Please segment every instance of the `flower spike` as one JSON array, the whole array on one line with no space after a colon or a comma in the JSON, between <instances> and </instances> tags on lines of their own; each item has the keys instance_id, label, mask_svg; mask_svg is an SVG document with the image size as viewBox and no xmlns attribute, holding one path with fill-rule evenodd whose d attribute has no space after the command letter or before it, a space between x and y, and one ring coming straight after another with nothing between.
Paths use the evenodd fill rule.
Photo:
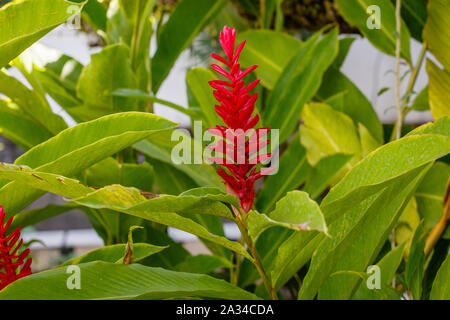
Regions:
<instances>
[{"instance_id":1,"label":"flower spike","mask_svg":"<svg viewBox=\"0 0 450 320\"><path fill-rule=\"evenodd\" d=\"M223 178L228 190L239 198L242 209L247 213L251 208L254 201L254 184L256 180L269 173L270 169L264 168L259 170L260 163L272 157L269 153L258 154L259 150L267 146L269 141L260 139L266 136L270 128L254 129L259 120L259 115L252 116L255 109L255 103L258 97L257 93L249 94L258 85L260 80L255 80L246 86L243 78L255 70L257 66L253 66L243 71L238 62L241 53L244 48L246 40L239 44L235 51L236 37L236 29L225 26L220 33L219 41L225 53L225 57L212 53L212 58L225 65L226 69L216 64L211 65L212 69L222 76L227 80L214 80L209 82L210 86L214 89L213 94L219 104L215 105L216 112L223 120L226 126L218 126L212 129L208 129L212 134L224 138L215 145L208 146L208 148L216 152L216 156L209 159L218 166L217 173Z\"/></svg>"},{"instance_id":2,"label":"flower spike","mask_svg":"<svg viewBox=\"0 0 450 320\"><path fill-rule=\"evenodd\" d=\"M13 219L12 217L4 224L5 213L2 207L0 205L0 290L1 290L13 282L21 278L31 274L31 265L32 261L31 257L27 257L31 251L28 248L21 253L17 254L23 243L20 232L21 228L20 227L7 235L7 230L11 224Z\"/></svg>"}]
</instances>

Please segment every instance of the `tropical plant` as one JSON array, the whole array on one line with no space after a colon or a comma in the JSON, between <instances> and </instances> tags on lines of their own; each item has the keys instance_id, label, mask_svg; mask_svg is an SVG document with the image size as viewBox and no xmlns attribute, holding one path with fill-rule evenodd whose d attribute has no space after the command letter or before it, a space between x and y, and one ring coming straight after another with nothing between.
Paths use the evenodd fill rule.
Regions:
<instances>
[{"instance_id":1,"label":"tropical plant","mask_svg":"<svg viewBox=\"0 0 450 320\"><path fill-rule=\"evenodd\" d=\"M17 0L0 2L0 68L0 133L26 151L13 163L0 163L0 260L0 299L165 299L169 298L276 299L449 299L449 192L450 112L448 105L450 61L448 19L450 4L444 0L329 0L337 24L321 26L319 30L293 30L292 24L284 25L288 0L237 1L215 0L180 0L175 4L152 0L71 1L67 0ZM53 269L29 275L28 249L15 256L21 244L18 231L8 234L6 230L29 226L76 208L84 212L106 246L70 260ZM369 100L340 70L354 39L340 36L339 28L358 31L380 51L396 58L395 85L397 120L394 125L381 123ZM33 43L77 13L81 13L83 30L95 34L102 47L86 66L61 52ZM188 107L158 98L158 91L182 52L191 47L196 54L217 49L217 30L223 30L218 40L226 55L211 55L227 68L212 65L218 76L205 67L192 67L186 74ZM153 113L155 103L166 105L200 122L219 138L206 149L214 153L209 164L202 161L206 131L193 126L194 137L176 130L177 124ZM169 237L168 226L196 235L210 251L209 255L193 255ZM29 211L26 207L48 192L70 199L68 203ZM404 117L412 110L431 110L434 122L416 126L404 125ZM75 265L81 270L81 290L66 289L68 267ZM225 238L224 223L236 223L243 238L239 242ZM425 60L429 86L417 93L415 82ZM49 96L77 123L72 127L51 109ZM422 43L422 50L416 58L410 54L411 38ZM27 81L26 85L9 74L7 68L17 68ZM381 16L367 14L368 6L378 6ZM181 158L194 161L173 162L173 157L179 150ZM269 141L265 136L278 130L278 137ZM156 40L155 54L149 55L152 39ZM408 65L408 73L400 74L400 64ZM401 91L403 79L409 79L405 93ZM244 162L226 162L229 156ZM279 167L277 173L263 166ZM197 42L206 38L204 47Z\"/></svg>"}]
</instances>

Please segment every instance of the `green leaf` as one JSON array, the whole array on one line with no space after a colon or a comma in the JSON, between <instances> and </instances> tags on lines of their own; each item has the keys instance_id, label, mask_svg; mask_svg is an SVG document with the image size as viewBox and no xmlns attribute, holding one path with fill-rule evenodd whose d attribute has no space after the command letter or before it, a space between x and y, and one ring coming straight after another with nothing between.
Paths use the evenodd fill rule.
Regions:
<instances>
[{"instance_id":1,"label":"green leaf","mask_svg":"<svg viewBox=\"0 0 450 320\"><path fill-rule=\"evenodd\" d=\"M253 210L249 212L247 220L249 234L255 243L263 231L271 227L278 226L299 231L306 231L315 230L323 232L327 235L327 228L325 220L319 207L315 201L310 199L307 193L300 191L292 191L287 193L287 195L277 202L275 209L267 215L259 213Z\"/></svg>"},{"instance_id":2,"label":"green leaf","mask_svg":"<svg viewBox=\"0 0 450 320\"><path fill-rule=\"evenodd\" d=\"M336 0L340 12L349 23L356 26L367 39L376 47L383 52L390 55L395 56L396 38L396 29L395 8L389 0ZM410 35L407 27L402 19L401 32L401 56L409 62L411 62L410 49ZM380 29L375 28L371 29L368 28L368 21L370 21L372 17L367 13L367 9L371 6L378 6L380 11Z\"/></svg>"},{"instance_id":3,"label":"green leaf","mask_svg":"<svg viewBox=\"0 0 450 320\"><path fill-rule=\"evenodd\" d=\"M36 124L40 125L50 133L52 134L56 134L67 128L67 124L60 116L55 114L48 103L43 96L41 96L38 92L30 90L18 80L2 71L0 71L0 92L12 100L18 107L22 113L28 116L28 118L33 120Z\"/></svg>"},{"instance_id":4,"label":"green leaf","mask_svg":"<svg viewBox=\"0 0 450 320\"><path fill-rule=\"evenodd\" d=\"M329 224L329 231L332 238L325 238L319 245L315 251L309 269L299 293L299 299L312 299L319 291L319 299L349 299L359 284L360 279L348 274L344 274L338 277L328 277L328 275L341 271L364 272L366 268L376 256L387 238L396 220L412 194L415 188L429 167L425 166L412 171L389 184L383 189L368 197L361 202L352 201L352 208L342 210L339 218ZM322 207L327 218L330 216L330 210L326 210L327 207ZM346 177L350 175L351 171Z\"/></svg>"},{"instance_id":5,"label":"green leaf","mask_svg":"<svg viewBox=\"0 0 450 320\"><path fill-rule=\"evenodd\" d=\"M423 220L424 227L427 231L434 227L441 217L443 212L443 202L447 181L450 176L450 165L443 162L436 162L427 174L422 182L417 189L415 195L420 216Z\"/></svg>"},{"instance_id":6,"label":"green leaf","mask_svg":"<svg viewBox=\"0 0 450 320\"><path fill-rule=\"evenodd\" d=\"M407 136L423 134L438 134L446 136L450 136L450 117L446 116L438 119L434 122L430 122L421 126L420 126L413 130L408 133Z\"/></svg>"},{"instance_id":7,"label":"green leaf","mask_svg":"<svg viewBox=\"0 0 450 320\"><path fill-rule=\"evenodd\" d=\"M152 60L152 89L155 94L163 81L169 73L176 60L182 51L188 47L194 38L215 15L222 9L227 0L181 0L178 4L165 25L158 39L158 45L157 50Z\"/></svg>"},{"instance_id":8,"label":"green leaf","mask_svg":"<svg viewBox=\"0 0 450 320\"><path fill-rule=\"evenodd\" d=\"M427 6L425 0L403 0L402 2L401 15L407 26L410 32L412 37L416 39L417 41L422 42L422 35L423 29L427 20ZM391 0L394 6L396 0Z\"/></svg>"},{"instance_id":9,"label":"green leaf","mask_svg":"<svg viewBox=\"0 0 450 320\"><path fill-rule=\"evenodd\" d=\"M306 159L306 150L300 143L299 135L295 135L292 141L289 145L287 149L283 154L280 160L278 172L276 174L268 176L259 194L258 194L256 206L262 212L267 212L273 209L276 202L286 194L286 192L293 190L302 184L306 179L311 169L311 168Z\"/></svg>"},{"instance_id":10,"label":"green leaf","mask_svg":"<svg viewBox=\"0 0 450 320\"><path fill-rule=\"evenodd\" d=\"M37 298L47 300L79 300L94 299L98 300L115 299L156 299L198 297L225 299L259 299L255 295L243 290L228 283L208 276L170 271L159 268L147 267L137 264L130 265L114 264L103 262L92 262L79 265L80 271L81 290L69 290L65 284L71 281L69 277L74 273L66 267L62 267L34 274L16 281L0 292L0 299L18 299L25 300Z\"/></svg>"},{"instance_id":11,"label":"green leaf","mask_svg":"<svg viewBox=\"0 0 450 320\"><path fill-rule=\"evenodd\" d=\"M255 71L257 77L261 79L262 84L269 89L273 89L275 86L279 77L288 63L299 49L302 47L302 42L293 37L281 32L266 30L250 30L239 34L237 37L240 42L246 39L246 45L240 56L240 63L247 68L256 64L259 66Z\"/></svg>"},{"instance_id":12,"label":"green leaf","mask_svg":"<svg viewBox=\"0 0 450 320\"><path fill-rule=\"evenodd\" d=\"M107 18L106 13L107 15L107 10L105 6L96 0L88 0L82 11L83 16L92 26L98 30L106 31Z\"/></svg>"},{"instance_id":13,"label":"green leaf","mask_svg":"<svg viewBox=\"0 0 450 320\"><path fill-rule=\"evenodd\" d=\"M352 212L359 212L376 200L380 193L387 188L394 188L393 183L400 184L393 194L385 191L385 197L392 197L400 202L398 195L406 189L399 181L400 177L405 184L412 184L422 173L423 166L450 153L450 138L437 134L422 134L409 136L383 146L379 148L361 161L331 190L322 202L321 208L329 227L329 233L333 236L331 225L335 220L344 215L350 219ZM308 261L322 239L321 237L309 238L299 233L292 236L279 246L275 265L272 272L272 278L278 289ZM364 248L358 253L362 257L356 261L362 262L363 266L357 269L362 272L367 264L363 260L370 261L380 245L376 240L366 239L361 244L377 247L372 251ZM388 211L378 210L375 214L384 213L379 217L385 221L378 226L374 223L366 232L372 232L378 228L390 231L390 223L395 222L395 215ZM380 242L385 236L384 231L375 231L376 237ZM396 205L381 201L381 205L389 206L393 211ZM350 293L353 289L351 281L349 281ZM313 286L317 291L318 287ZM410 175L405 178L406 174Z\"/></svg>"},{"instance_id":14,"label":"green leaf","mask_svg":"<svg viewBox=\"0 0 450 320\"><path fill-rule=\"evenodd\" d=\"M422 226L419 225L414 234L412 242L409 256L406 264L405 273L405 279L408 290L410 291L414 300L420 300L422 295L422 283L424 275L426 259L425 252L424 252L426 236L425 232Z\"/></svg>"},{"instance_id":15,"label":"green leaf","mask_svg":"<svg viewBox=\"0 0 450 320\"><path fill-rule=\"evenodd\" d=\"M336 109L343 112L352 118L356 122L362 123L370 132L372 136L381 143L383 140L383 132L382 125L373 107L365 95L360 91L356 85L335 67L332 66L325 72L321 87L315 96L320 100L323 101L339 94L339 93L343 93L342 107Z\"/></svg>"},{"instance_id":16,"label":"green leaf","mask_svg":"<svg viewBox=\"0 0 450 320\"><path fill-rule=\"evenodd\" d=\"M204 274L210 273L220 268L232 268L233 266L231 262L221 257L209 255L201 254L199 255L189 257L181 263L176 266L176 270L178 271L191 273Z\"/></svg>"},{"instance_id":17,"label":"green leaf","mask_svg":"<svg viewBox=\"0 0 450 320\"><path fill-rule=\"evenodd\" d=\"M26 0L22 1L16 1L8 4L0 8L0 28L2 31L0 35L0 68L4 67L24 50L57 26L64 22L73 15L80 11L84 3L76 3L71 1L55 0Z\"/></svg>"},{"instance_id":18,"label":"green leaf","mask_svg":"<svg viewBox=\"0 0 450 320\"><path fill-rule=\"evenodd\" d=\"M96 261L100 261L114 263L121 263L126 250L126 244L115 244L117 245L112 245L93 250L83 255L76 258L71 259L61 264L61 266L76 265ZM157 246L145 243L134 243L133 246L133 261L137 262L153 254L155 254L167 248L162 246Z\"/></svg>"},{"instance_id":19,"label":"green leaf","mask_svg":"<svg viewBox=\"0 0 450 320\"><path fill-rule=\"evenodd\" d=\"M366 127L360 123L359 122L358 127L359 135L361 143L362 158L366 156L374 150L381 146L381 143L374 138L370 133Z\"/></svg>"},{"instance_id":20,"label":"green leaf","mask_svg":"<svg viewBox=\"0 0 450 320\"><path fill-rule=\"evenodd\" d=\"M117 111L129 111L135 109L135 102L122 98L114 98L109 94L116 89L123 88L137 88L136 79L131 67L130 60L130 53L128 47L122 44L114 44L104 48L99 53L91 55L91 63L84 67L79 79L77 87L77 94L79 98L83 100L85 104L95 108L110 109Z\"/></svg>"},{"instance_id":21,"label":"green leaf","mask_svg":"<svg viewBox=\"0 0 450 320\"><path fill-rule=\"evenodd\" d=\"M60 205L50 204L42 208L38 209L34 209L26 211L15 216L11 226L12 229L15 229L19 227L24 228L35 225L40 222L62 214L67 212L73 210L79 209L79 206L71 203L66 203L68 204Z\"/></svg>"},{"instance_id":22,"label":"green leaf","mask_svg":"<svg viewBox=\"0 0 450 320\"><path fill-rule=\"evenodd\" d=\"M151 114L130 112L108 116L89 122L80 124L75 127L65 130L56 136L33 148L15 161L16 165L25 165L43 172L49 172L69 176L74 176L97 162L108 157L121 150L151 135L157 131L174 127L173 123L160 117ZM11 182L0 189L0 202L9 216L14 215L43 194L42 192L31 188L23 188L20 183Z\"/></svg>"},{"instance_id":23,"label":"green leaf","mask_svg":"<svg viewBox=\"0 0 450 320\"><path fill-rule=\"evenodd\" d=\"M429 87L427 85L423 90L422 89L416 97L411 107L412 110L421 111L426 111L430 109L429 100L429 96L428 91Z\"/></svg>"},{"instance_id":24,"label":"green leaf","mask_svg":"<svg viewBox=\"0 0 450 320\"><path fill-rule=\"evenodd\" d=\"M450 115L450 107L448 103L450 96L450 74L448 70L443 70L434 64L431 60L427 60L426 68L429 79L429 86L428 90L429 100L430 109L434 119L436 120L441 117L448 116Z\"/></svg>"},{"instance_id":25,"label":"green leaf","mask_svg":"<svg viewBox=\"0 0 450 320\"><path fill-rule=\"evenodd\" d=\"M318 40L320 33L318 32L305 43L300 50L291 60L285 68L269 98L264 117L264 124L269 126L273 129L280 129L280 143L284 142L289 136L298 124L302 108L314 95L319 88L323 74L333 61L337 53L338 45L337 35L338 35L337 29L333 29L329 34L325 35L322 39ZM296 95L291 93L296 91Z\"/></svg>"},{"instance_id":26,"label":"green leaf","mask_svg":"<svg viewBox=\"0 0 450 320\"><path fill-rule=\"evenodd\" d=\"M302 190L310 194L311 198L315 199L328 187L335 178L338 173L347 163L353 156L339 153L322 158L312 169L311 174Z\"/></svg>"},{"instance_id":27,"label":"green leaf","mask_svg":"<svg viewBox=\"0 0 450 320\"><path fill-rule=\"evenodd\" d=\"M197 114L191 110L178 105L169 101L163 100L148 94L140 90L134 89L120 89L114 90L111 94L112 96L119 97L132 98L140 100L158 103L162 104L187 115L192 117Z\"/></svg>"},{"instance_id":28,"label":"green leaf","mask_svg":"<svg viewBox=\"0 0 450 320\"><path fill-rule=\"evenodd\" d=\"M351 299L358 300L368 300L389 299L394 297L390 295L388 288L392 289L392 281L399 266L402 261L404 248L404 245L401 245L390 251L376 264L380 269L380 275L381 289L369 289L365 281L362 282L357 290ZM396 298L399 299L398 295Z\"/></svg>"},{"instance_id":29,"label":"green leaf","mask_svg":"<svg viewBox=\"0 0 450 320\"><path fill-rule=\"evenodd\" d=\"M153 197L149 194L150 200L143 196L139 190L118 185L108 186L98 190L85 186L77 180L71 179L58 175L30 170L29 168L5 164L0 164L0 177L15 181L13 183L22 184L73 199L75 203L95 209L108 209L131 215L139 218L174 227L193 234L241 254L251 260L252 259L246 250L238 243L212 233L200 224L191 219L175 213L179 212L185 214L203 214L233 219L229 210L221 201L237 205L237 199L229 194L225 194L214 188L201 188L188 191L177 197L168 195Z\"/></svg>"},{"instance_id":30,"label":"green leaf","mask_svg":"<svg viewBox=\"0 0 450 320\"><path fill-rule=\"evenodd\" d=\"M450 138L437 134L425 134L409 136L402 139L385 145L381 147L375 152L366 157L353 168L339 184L334 187L323 201L320 207L331 207L337 204L344 204L342 201L354 191L361 190L379 189L382 183L405 174L411 170L424 165L443 156L447 155L450 151ZM360 193L362 198L364 193Z\"/></svg>"},{"instance_id":31,"label":"green leaf","mask_svg":"<svg viewBox=\"0 0 450 320\"><path fill-rule=\"evenodd\" d=\"M446 36L450 31L450 3L445 0L432 0L428 2L428 16L425 27L423 31L423 38L427 43L428 47L433 54L442 64L446 70L450 70L450 57L448 53L450 49L450 40L448 36Z\"/></svg>"},{"instance_id":32,"label":"green leaf","mask_svg":"<svg viewBox=\"0 0 450 320\"><path fill-rule=\"evenodd\" d=\"M232 220L233 216L228 208L217 202L222 202L232 204L238 206L237 198L229 194L225 194L214 188L203 188L193 189L183 193L178 196L166 195L150 195L151 199L147 200L132 188L125 188L119 185L112 185L103 188L84 196L74 199L76 203L97 209L104 208L119 207L123 209L130 209L130 211L157 212L199 213L227 218ZM121 195L123 199L115 199L116 195Z\"/></svg>"},{"instance_id":33,"label":"green leaf","mask_svg":"<svg viewBox=\"0 0 450 320\"><path fill-rule=\"evenodd\" d=\"M338 54L333 63L333 67L334 67L338 70L341 68L346 58L351 46L356 39L357 38L350 37L348 38L344 38L339 40L339 50Z\"/></svg>"},{"instance_id":34,"label":"green leaf","mask_svg":"<svg viewBox=\"0 0 450 320\"><path fill-rule=\"evenodd\" d=\"M153 139L143 140L135 144L134 148L146 155L170 165L183 172L191 178L200 186L207 186L214 187L225 190L224 185L220 177L216 174L214 169L211 165L205 164L194 164L195 150L201 150L195 154L202 154L203 147L199 141L190 137L186 133L182 136L189 141L189 145L193 145L191 149L191 158L189 163L174 164L171 157L173 149L180 141L172 141L171 136L172 138L173 131L159 132Z\"/></svg>"},{"instance_id":35,"label":"green leaf","mask_svg":"<svg viewBox=\"0 0 450 320\"><path fill-rule=\"evenodd\" d=\"M449 300L450 298L450 255L447 255L439 270L433 283L432 292L431 290L430 299L433 300Z\"/></svg>"},{"instance_id":36,"label":"green leaf","mask_svg":"<svg viewBox=\"0 0 450 320\"><path fill-rule=\"evenodd\" d=\"M14 105L5 101L0 99L0 134L4 136L26 150L31 148L36 145L52 137L51 133L41 126L33 121L16 109Z\"/></svg>"},{"instance_id":37,"label":"green leaf","mask_svg":"<svg viewBox=\"0 0 450 320\"><path fill-rule=\"evenodd\" d=\"M217 79L216 75L210 70L198 67L195 67L187 72L186 77L186 83L189 87L192 94L198 104L203 115L205 120L205 126L208 128L214 128L219 121L219 118L215 111L214 105L217 103L213 95L213 90L208 83L209 81Z\"/></svg>"},{"instance_id":38,"label":"green leaf","mask_svg":"<svg viewBox=\"0 0 450 320\"><path fill-rule=\"evenodd\" d=\"M354 156L346 165L347 170L359 160L361 156L361 147L357 131L353 123L352 119L343 113L335 110L331 107L324 104L314 103L305 106L302 113L303 125L300 126L300 131L301 141L307 151L307 156L308 160L312 165L316 165L322 158L338 153L342 153Z\"/></svg>"}]
</instances>

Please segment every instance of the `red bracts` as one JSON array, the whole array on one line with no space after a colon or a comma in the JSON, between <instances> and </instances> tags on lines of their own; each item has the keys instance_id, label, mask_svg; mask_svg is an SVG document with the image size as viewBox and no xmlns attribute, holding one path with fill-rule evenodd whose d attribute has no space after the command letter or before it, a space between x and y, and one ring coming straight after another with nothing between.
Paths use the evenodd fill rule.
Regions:
<instances>
[{"instance_id":1,"label":"red bracts","mask_svg":"<svg viewBox=\"0 0 450 320\"><path fill-rule=\"evenodd\" d=\"M242 209L247 212L251 209L254 199L254 184L256 180L268 173L269 169L258 169L261 162L271 158L270 154L260 154L261 149L267 146L269 142L266 137L270 128L254 129L259 120L259 115L252 116L255 108L255 103L258 97L257 93L250 93L258 84L260 80L256 80L245 86L243 78L257 68L256 64L244 71L240 69L239 58L245 44L245 40L235 48L236 30L225 26L220 35L220 43L225 53L225 58L213 53L213 58L225 65L227 70L218 65L214 64L210 67L228 80L212 80L208 83L215 89L213 93L219 104L215 106L215 110L227 126L220 126L207 130L214 135L223 138L215 145L207 146L216 152L216 157L210 159L218 165L217 173L224 179L230 193L234 194L239 198Z\"/></svg>"},{"instance_id":2,"label":"red bracts","mask_svg":"<svg viewBox=\"0 0 450 320\"><path fill-rule=\"evenodd\" d=\"M19 249L23 242L20 232L20 227L15 230L8 235L6 232L8 228L11 224L13 219L12 217L4 224L5 213L0 205L0 290L4 288L11 283L32 273L30 268L32 261L31 257L27 257L30 251L29 249L24 250L22 253L18 254Z\"/></svg>"}]
</instances>

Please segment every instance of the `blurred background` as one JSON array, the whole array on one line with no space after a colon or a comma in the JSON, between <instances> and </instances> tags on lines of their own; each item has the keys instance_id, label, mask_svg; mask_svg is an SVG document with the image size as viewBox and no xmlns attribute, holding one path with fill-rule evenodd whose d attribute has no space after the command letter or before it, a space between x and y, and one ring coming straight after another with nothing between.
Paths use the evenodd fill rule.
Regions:
<instances>
[{"instance_id":1,"label":"blurred background","mask_svg":"<svg viewBox=\"0 0 450 320\"><path fill-rule=\"evenodd\" d=\"M341 71L352 80L371 102L383 123L394 123L396 115L393 88L395 58L384 54L359 35L357 30L348 24L339 15L332 0L319 1L311 0L284 0L282 4L285 31L302 40L313 32L328 24L336 24L340 26L341 37L351 36L356 38L352 45ZM57 265L63 261L103 245L103 241L92 228L84 214L75 210L40 223L23 231L25 242L32 242L35 269L40 270ZM186 72L193 66L206 66L210 65L209 52L218 51L217 32L224 23L243 30L248 26L257 23L257 18L252 13L252 6L259 1L230 1L222 11L194 40L191 46L182 53L158 92L158 98L169 100L183 106L188 106L185 78ZM88 24L81 19L80 29L76 29L70 24L61 25L42 38L38 43L58 50L76 59L86 66L90 61L90 55L100 51L104 44L101 38L90 29ZM170 229L171 236L191 251L197 253L203 252L207 249L194 237L178 230ZM24 151L6 139L0 136L0 161L11 163ZM155 104L155 113L179 123L185 127L190 126L190 119L183 114L161 105ZM422 112L412 111L406 116L406 122L416 124L428 122L432 119L429 111ZM64 200L54 195L48 194L27 209L43 208L50 203L63 203ZM155 13L166 17L172 11L177 1L159 1ZM69 125L73 126L77 123L48 96L54 112L61 115ZM417 92L427 85L427 72L420 72L416 87ZM421 44L411 39L411 55L415 58L419 53ZM224 230L229 238L238 238L238 231L230 226ZM12 67L8 72L27 84L23 76ZM156 39L152 39L151 52L156 51ZM0 1L0 6L4 4L9 1Z\"/></svg>"}]
</instances>

